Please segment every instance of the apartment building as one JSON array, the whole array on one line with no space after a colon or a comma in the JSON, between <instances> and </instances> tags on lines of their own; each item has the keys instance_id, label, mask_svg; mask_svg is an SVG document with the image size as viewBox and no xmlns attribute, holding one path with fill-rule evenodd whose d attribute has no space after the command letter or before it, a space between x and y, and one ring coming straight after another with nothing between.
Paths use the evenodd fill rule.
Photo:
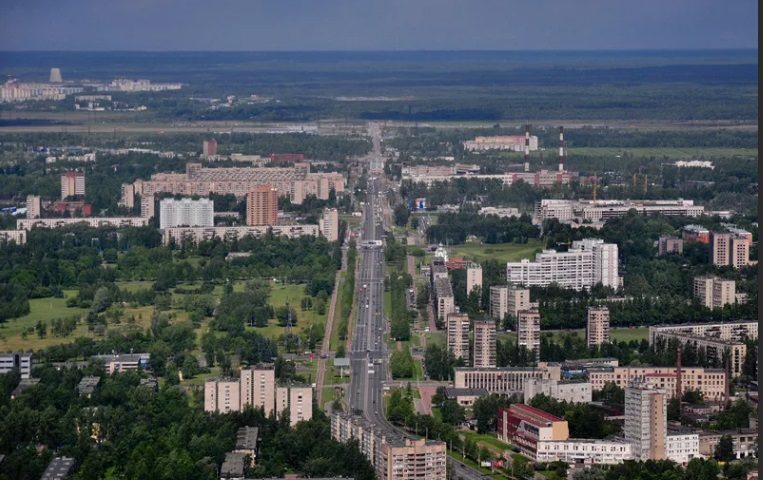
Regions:
<instances>
[{"instance_id":1,"label":"apartment building","mask_svg":"<svg viewBox=\"0 0 763 480\"><path fill-rule=\"evenodd\" d=\"M454 355L456 359L461 358L467 365L469 362L469 331L470 323L468 315L457 313L451 313L446 316L447 342L448 350Z\"/></svg>"},{"instance_id":2,"label":"apartment building","mask_svg":"<svg viewBox=\"0 0 763 480\"><path fill-rule=\"evenodd\" d=\"M118 203L119 206L129 209L133 209L135 204L135 184L128 184L126 183L121 185L120 190L120 200Z\"/></svg>"},{"instance_id":3,"label":"apartment building","mask_svg":"<svg viewBox=\"0 0 763 480\"><path fill-rule=\"evenodd\" d=\"M178 199L168 198L160 200L160 229L185 226L186 227L210 227L214 226L214 201L206 198L195 200L188 198Z\"/></svg>"},{"instance_id":4,"label":"apartment building","mask_svg":"<svg viewBox=\"0 0 763 480\"><path fill-rule=\"evenodd\" d=\"M522 288L518 286L512 285L508 288L507 295L507 311L516 319L520 311L531 309L533 307L530 301L530 290L527 288Z\"/></svg>"},{"instance_id":5,"label":"apartment building","mask_svg":"<svg viewBox=\"0 0 763 480\"><path fill-rule=\"evenodd\" d=\"M528 403L537 395L542 394L560 401L564 401L572 403L590 403L592 400L592 385L588 382L583 382L563 381L552 379L531 378L525 381L523 393L524 403Z\"/></svg>"},{"instance_id":6,"label":"apartment building","mask_svg":"<svg viewBox=\"0 0 763 480\"><path fill-rule=\"evenodd\" d=\"M21 379L27 379L31 378L32 366L32 353L18 352L8 352L4 353L0 353L0 374L5 374L15 369L19 371Z\"/></svg>"},{"instance_id":7,"label":"apartment building","mask_svg":"<svg viewBox=\"0 0 763 480\"><path fill-rule=\"evenodd\" d=\"M337 241L339 238L339 214L337 209L333 208L324 209L322 218L319 221L319 226L321 234L330 242Z\"/></svg>"},{"instance_id":8,"label":"apartment building","mask_svg":"<svg viewBox=\"0 0 763 480\"><path fill-rule=\"evenodd\" d=\"M519 152L524 151L526 138L525 135L503 135L499 136L478 136L471 140L464 141L463 144L466 151L478 152L490 150L505 150ZM533 135L529 137L529 150L534 151L538 149L538 137Z\"/></svg>"},{"instance_id":9,"label":"apartment building","mask_svg":"<svg viewBox=\"0 0 763 480\"><path fill-rule=\"evenodd\" d=\"M242 411L241 404L240 380L232 378L219 378L205 381L205 411L222 413L237 412Z\"/></svg>"},{"instance_id":10,"label":"apartment building","mask_svg":"<svg viewBox=\"0 0 763 480\"><path fill-rule=\"evenodd\" d=\"M17 219L17 229L24 230L30 230L34 228L61 228L72 225L82 224L92 228L109 227L115 227L119 228L126 227L139 227L148 225L148 219L139 217L91 217L71 218L21 219Z\"/></svg>"},{"instance_id":11,"label":"apartment building","mask_svg":"<svg viewBox=\"0 0 763 480\"><path fill-rule=\"evenodd\" d=\"M507 281L512 284L526 286L547 286L556 283L559 287L580 290L586 290L597 284L618 289L620 285L620 281L618 265L619 260L617 244L604 243L602 239L585 239L573 242L572 247L566 252L558 252L552 249L546 250L536 254L534 263L526 259L517 262L507 262Z\"/></svg>"},{"instance_id":12,"label":"apartment building","mask_svg":"<svg viewBox=\"0 0 763 480\"><path fill-rule=\"evenodd\" d=\"M393 433L383 431L377 426L362 417L339 412L331 415L331 431L332 439L343 443L356 439L360 450L373 466L378 480L446 480L447 451L445 442L440 441L421 439L414 440L400 437Z\"/></svg>"},{"instance_id":13,"label":"apartment building","mask_svg":"<svg viewBox=\"0 0 763 480\"><path fill-rule=\"evenodd\" d=\"M710 256L713 265L720 266L731 266L737 269L749 265L749 258L750 240L746 235L742 235L738 233L726 232L711 232L710 239Z\"/></svg>"},{"instance_id":14,"label":"apartment building","mask_svg":"<svg viewBox=\"0 0 763 480\"><path fill-rule=\"evenodd\" d=\"M699 448L699 434L695 432L678 430L679 431L671 431L669 427L666 439L666 454L668 459L681 465L685 465L694 458L700 457Z\"/></svg>"},{"instance_id":15,"label":"apartment building","mask_svg":"<svg viewBox=\"0 0 763 480\"><path fill-rule=\"evenodd\" d=\"M454 388L483 389L490 393L495 393L505 395L520 394L524 392L525 383L530 379L551 379L560 380L561 374L561 367L556 364L541 364L536 367L501 367L481 368L459 367L454 369Z\"/></svg>"},{"instance_id":16,"label":"apartment building","mask_svg":"<svg viewBox=\"0 0 763 480\"><path fill-rule=\"evenodd\" d=\"M478 368L488 368L496 366L496 323L492 320L475 320L474 324L473 354L473 367Z\"/></svg>"},{"instance_id":17,"label":"apartment building","mask_svg":"<svg viewBox=\"0 0 763 480\"><path fill-rule=\"evenodd\" d=\"M722 436L727 435L731 437L733 446L733 451L736 458L739 459L758 456L759 443L758 442L758 429L740 429L738 430L714 431L703 431L699 433L699 454L708 457L712 457L716 447Z\"/></svg>"},{"instance_id":18,"label":"apartment building","mask_svg":"<svg viewBox=\"0 0 763 480\"><path fill-rule=\"evenodd\" d=\"M601 390L606 383L613 383L622 389L627 388L630 383L635 381L663 388L671 399L675 394L679 379L681 384L681 391L694 390L701 392L704 399L712 401L724 401L726 396L726 371L718 369L707 369L700 367L682 367L680 380L675 367L633 366L603 366L586 368L588 380L591 384L594 391Z\"/></svg>"},{"instance_id":19,"label":"apartment building","mask_svg":"<svg viewBox=\"0 0 763 480\"><path fill-rule=\"evenodd\" d=\"M534 355L536 362L540 357L540 314L536 308L531 310L524 310L519 312L517 318L516 326L517 346L521 347L523 346Z\"/></svg>"},{"instance_id":20,"label":"apartment building","mask_svg":"<svg viewBox=\"0 0 763 480\"><path fill-rule=\"evenodd\" d=\"M247 194L246 224L251 226L272 225L277 225L278 203L278 190L270 185L259 185Z\"/></svg>"},{"instance_id":21,"label":"apartment building","mask_svg":"<svg viewBox=\"0 0 763 480\"><path fill-rule=\"evenodd\" d=\"M155 211L156 205L155 198L153 194L146 194L141 196L140 210L140 214L141 218L148 220L155 216Z\"/></svg>"},{"instance_id":22,"label":"apartment building","mask_svg":"<svg viewBox=\"0 0 763 480\"><path fill-rule=\"evenodd\" d=\"M84 196L86 191L85 184L85 173L80 171L69 171L63 173L60 178L61 186L61 200L65 200L69 197L78 196Z\"/></svg>"},{"instance_id":23,"label":"apartment building","mask_svg":"<svg viewBox=\"0 0 763 480\"><path fill-rule=\"evenodd\" d=\"M608 307L604 306L593 306L587 308L587 319L586 336L588 348L610 342L609 330L610 324L610 313Z\"/></svg>"},{"instance_id":24,"label":"apartment building","mask_svg":"<svg viewBox=\"0 0 763 480\"><path fill-rule=\"evenodd\" d=\"M202 141L202 155L206 157L215 156L217 155L218 144L215 139L207 139Z\"/></svg>"},{"instance_id":25,"label":"apartment building","mask_svg":"<svg viewBox=\"0 0 763 480\"><path fill-rule=\"evenodd\" d=\"M295 238L303 236L317 236L320 231L319 226L314 224L298 225L254 226L212 227L182 227L168 228L163 231L162 241L164 245L176 244L181 245L187 243L193 244L217 238L227 241L239 240L247 236L251 236L256 238L261 237L270 232L274 235Z\"/></svg>"},{"instance_id":26,"label":"apartment building","mask_svg":"<svg viewBox=\"0 0 763 480\"><path fill-rule=\"evenodd\" d=\"M711 309L722 308L728 304L734 304L736 301L736 294L735 281L714 276L701 276L694 278L693 285L693 293L695 298L704 306Z\"/></svg>"},{"instance_id":27,"label":"apartment building","mask_svg":"<svg viewBox=\"0 0 763 480\"><path fill-rule=\"evenodd\" d=\"M26 243L27 237L27 230L0 230L0 245L9 243L13 242L17 245L22 245Z\"/></svg>"},{"instance_id":28,"label":"apartment building","mask_svg":"<svg viewBox=\"0 0 763 480\"><path fill-rule=\"evenodd\" d=\"M658 255L661 256L665 255L672 254L682 255L683 251L683 240L677 237L665 235L659 237L658 242Z\"/></svg>"},{"instance_id":29,"label":"apartment building","mask_svg":"<svg viewBox=\"0 0 763 480\"><path fill-rule=\"evenodd\" d=\"M276 410L278 414L282 413L288 409L290 425L293 426L302 421L309 421L312 417L313 392L311 386L284 386L276 388Z\"/></svg>"},{"instance_id":30,"label":"apartment building","mask_svg":"<svg viewBox=\"0 0 763 480\"><path fill-rule=\"evenodd\" d=\"M439 277L434 279L434 286L436 314L438 320L445 321L448 315L455 312L454 298L451 284L447 276L445 278Z\"/></svg>"},{"instance_id":31,"label":"apartment building","mask_svg":"<svg viewBox=\"0 0 763 480\"><path fill-rule=\"evenodd\" d=\"M649 340L651 345L660 333L667 332L671 332L703 337L716 338L722 340L727 340L742 341L746 339L758 339L758 321L731 321L729 322L697 323L689 324L657 325L649 327Z\"/></svg>"},{"instance_id":32,"label":"apartment building","mask_svg":"<svg viewBox=\"0 0 763 480\"><path fill-rule=\"evenodd\" d=\"M660 341L666 342L666 346L671 340L676 341L685 347L690 345L698 350L704 351L705 357L709 360L714 361L716 365L722 365L724 361L724 356L728 355L729 364L728 368L732 378L742 376L747 349L747 344L740 340L727 340L716 337L712 337L672 331L660 331L650 336L650 341L653 337L655 342Z\"/></svg>"},{"instance_id":33,"label":"apartment building","mask_svg":"<svg viewBox=\"0 0 763 480\"><path fill-rule=\"evenodd\" d=\"M35 219L41 217L41 197L37 195L28 195L26 198L26 219Z\"/></svg>"},{"instance_id":34,"label":"apartment building","mask_svg":"<svg viewBox=\"0 0 763 480\"><path fill-rule=\"evenodd\" d=\"M508 312L508 298L509 286L495 285L490 287L490 316L494 319L503 320Z\"/></svg>"},{"instance_id":35,"label":"apartment building","mask_svg":"<svg viewBox=\"0 0 763 480\"><path fill-rule=\"evenodd\" d=\"M262 408L266 416L271 415L275 408L275 390L276 386L275 375L275 370L273 364L258 364L247 368L243 368L240 373L240 405L243 407L252 406L255 408Z\"/></svg>"},{"instance_id":36,"label":"apartment building","mask_svg":"<svg viewBox=\"0 0 763 480\"><path fill-rule=\"evenodd\" d=\"M482 268L479 264L472 262L468 262L466 265L466 289L467 296L476 288L482 289Z\"/></svg>"},{"instance_id":37,"label":"apartment building","mask_svg":"<svg viewBox=\"0 0 763 480\"><path fill-rule=\"evenodd\" d=\"M664 460L668 458L667 451L667 405L668 395L666 391L652 385L635 382L625 388L625 419L623 431L626 441L631 444L634 459L642 461L651 460Z\"/></svg>"}]
</instances>

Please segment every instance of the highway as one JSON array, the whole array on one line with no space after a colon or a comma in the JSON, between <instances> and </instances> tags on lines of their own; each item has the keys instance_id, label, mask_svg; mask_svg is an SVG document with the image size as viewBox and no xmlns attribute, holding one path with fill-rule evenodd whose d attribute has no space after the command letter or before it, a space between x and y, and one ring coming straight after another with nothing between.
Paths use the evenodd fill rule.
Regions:
<instances>
[{"instance_id":1,"label":"highway","mask_svg":"<svg viewBox=\"0 0 763 480\"><path fill-rule=\"evenodd\" d=\"M357 321L355 326L350 350L351 370L351 379L349 391L349 402L350 412L362 416L392 436L414 438L410 434L394 426L386 419L383 400L384 386L387 379L389 354L385 338L388 328L383 309L384 287L384 251L382 245L371 245L383 240L384 229L382 180L376 175L383 175L384 160L380 150L380 128L372 123L369 129L373 142L373 149L370 155L370 173L359 246L360 269L357 284ZM451 479L482 480L486 478L483 474L449 457L448 464Z\"/></svg>"}]
</instances>

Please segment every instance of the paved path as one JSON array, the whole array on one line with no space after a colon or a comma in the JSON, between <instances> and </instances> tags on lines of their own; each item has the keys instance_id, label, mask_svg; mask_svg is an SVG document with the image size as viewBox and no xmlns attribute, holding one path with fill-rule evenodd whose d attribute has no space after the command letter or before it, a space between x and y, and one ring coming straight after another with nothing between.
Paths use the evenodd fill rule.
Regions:
<instances>
[{"instance_id":1,"label":"paved path","mask_svg":"<svg viewBox=\"0 0 763 480\"><path fill-rule=\"evenodd\" d=\"M437 386L427 385L422 385L418 387L421 398L420 400L417 400L417 411L422 414L428 415L432 415L432 397L436 394Z\"/></svg>"},{"instance_id":2,"label":"paved path","mask_svg":"<svg viewBox=\"0 0 763 480\"><path fill-rule=\"evenodd\" d=\"M334 283L335 287L332 293L331 299L327 314L327 318L324 332L324 336L321 347L321 354L318 360L316 379L316 389L317 403L321 405L324 378L326 365L330 351L330 344L333 326L341 275L346 270L346 260L347 250L342 248L342 268L336 274Z\"/></svg>"}]
</instances>

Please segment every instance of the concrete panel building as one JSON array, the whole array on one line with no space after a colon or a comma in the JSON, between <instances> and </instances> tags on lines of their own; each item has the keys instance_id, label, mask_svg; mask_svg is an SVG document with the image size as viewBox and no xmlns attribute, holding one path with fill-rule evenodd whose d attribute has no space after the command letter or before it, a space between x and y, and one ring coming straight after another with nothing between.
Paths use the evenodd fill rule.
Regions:
<instances>
[{"instance_id":1,"label":"concrete panel building","mask_svg":"<svg viewBox=\"0 0 763 480\"><path fill-rule=\"evenodd\" d=\"M61 184L61 199L65 201L68 197L77 196L84 196L86 191L85 182L85 173L80 171L69 171L63 173L60 178Z\"/></svg>"},{"instance_id":2,"label":"concrete panel building","mask_svg":"<svg viewBox=\"0 0 763 480\"><path fill-rule=\"evenodd\" d=\"M0 245L11 243L15 243L17 245L22 245L26 243L27 237L27 230L0 230Z\"/></svg>"},{"instance_id":3,"label":"concrete panel building","mask_svg":"<svg viewBox=\"0 0 763 480\"><path fill-rule=\"evenodd\" d=\"M276 388L276 411L279 416L288 408L290 425L293 427L300 421L307 421L312 418L313 396L312 388L309 386L284 386Z\"/></svg>"},{"instance_id":4,"label":"concrete panel building","mask_svg":"<svg viewBox=\"0 0 763 480\"><path fill-rule=\"evenodd\" d=\"M525 310L519 312L517 317L516 328L517 346L521 347L524 346L528 351L533 353L537 361L540 357L540 315L537 309Z\"/></svg>"},{"instance_id":5,"label":"concrete panel building","mask_svg":"<svg viewBox=\"0 0 763 480\"><path fill-rule=\"evenodd\" d=\"M454 369L454 388L483 389L489 392L505 395L520 394L524 391L525 382L529 379L551 379L560 380L562 368L558 365L546 364L539 364L538 367L510 367L480 368L458 367Z\"/></svg>"},{"instance_id":6,"label":"concrete panel building","mask_svg":"<svg viewBox=\"0 0 763 480\"><path fill-rule=\"evenodd\" d=\"M648 384L662 388L667 394L670 399L675 396L678 378L675 367L633 366L603 367L591 367L586 369L588 378L594 391L599 391L608 383L613 383L619 387L625 389L633 382ZM681 391L694 390L699 391L705 400L716 401L724 401L726 394L726 371L718 369L707 369L699 367L682 367L680 376L681 384Z\"/></svg>"},{"instance_id":7,"label":"concrete panel building","mask_svg":"<svg viewBox=\"0 0 763 480\"><path fill-rule=\"evenodd\" d=\"M713 265L720 266L731 266L738 269L749 265L749 254L750 242L747 236L729 232L712 232L710 244L710 256Z\"/></svg>"},{"instance_id":8,"label":"concrete panel building","mask_svg":"<svg viewBox=\"0 0 763 480\"><path fill-rule=\"evenodd\" d=\"M650 460L667 460L667 406L668 394L663 390L654 386L635 382L625 389L625 414L624 433L626 441L632 445L634 459L643 461Z\"/></svg>"},{"instance_id":9,"label":"concrete panel building","mask_svg":"<svg viewBox=\"0 0 763 480\"><path fill-rule=\"evenodd\" d=\"M572 403L590 403L592 400L592 385L588 382L570 382L547 379L532 378L527 380L524 385L523 396L524 394L524 403L528 403L537 395L542 394L560 401L564 401Z\"/></svg>"},{"instance_id":10,"label":"concrete panel building","mask_svg":"<svg viewBox=\"0 0 763 480\"><path fill-rule=\"evenodd\" d=\"M35 219L41 217L41 197L37 195L28 195L26 198L26 219Z\"/></svg>"},{"instance_id":11,"label":"concrete panel building","mask_svg":"<svg viewBox=\"0 0 763 480\"><path fill-rule=\"evenodd\" d=\"M210 379L205 382L205 397L204 410L207 412L213 412L224 413L241 411L240 379L231 378Z\"/></svg>"},{"instance_id":12,"label":"concrete panel building","mask_svg":"<svg viewBox=\"0 0 763 480\"><path fill-rule=\"evenodd\" d=\"M268 185L259 185L247 194L247 204L246 221L247 225L255 226L264 225L277 225L278 203L278 190Z\"/></svg>"},{"instance_id":13,"label":"concrete panel building","mask_svg":"<svg viewBox=\"0 0 763 480\"><path fill-rule=\"evenodd\" d=\"M32 352L8 352L6 353L0 353L0 374L8 373L14 369L18 370L22 379L27 379L31 378L32 366Z\"/></svg>"},{"instance_id":14,"label":"concrete panel building","mask_svg":"<svg viewBox=\"0 0 763 480\"><path fill-rule=\"evenodd\" d=\"M683 240L680 238L672 236L663 235L659 237L658 242L658 255L663 256L663 255L672 254L682 255L683 251Z\"/></svg>"},{"instance_id":15,"label":"concrete panel building","mask_svg":"<svg viewBox=\"0 0 763 480\"><path fill-rule=\"evenodd\" d=\"M736 303L736 294L735 281L714 276L701 276L694 278L693 285L693 293L695 298L704 306L711 309L722 308L726 305Z\"/></svg>"},{"instance_id":16,"label":"concrete panel building","mask_svg":"<svg viewBox=\"0 0 763 480\"><path fill-rule=\"evenodd\" d=\"M241 382L240 393L240 403L242 407L246 407L250 405L256 408L262 408L267 416L271 415L275 409L275 390L276 386L275 377L275 370L273 364L259 364L241 370L240 377Z\"/></svg>"},{"instance_id":17,"label":"concrete panel building","mask_svg":"<svg viewBox=\"0 0 763 480\"><path fill-rule=\"evenodd\" d=\"M502 320L506 315L508 311L508 296L509 286L495 285L490 287L490 304L489 309L491 318Z\"/></svg>"},{"instance_id":18,"label":"concrete panel building","mask_svg":"<svg viewBox=\"0 0 763 480\"><path fill-rule=\"evenodd\" d=\"M610 313L608 307L604 306L592 307L587 308L587 319L586 336L588 348L610 342L609 332L610 320Z\"/></svg>"},{"instance_id":19,"label":"concrete panel building","mask_svg":"<svg viewBox=\"0 0 763 480\"><path fill-rule=\"evenodd\" d=\"M154 217L156 208L154 195L148 194L141 196L141 212L140 214L141 218L148 220Z\"/></svg>"},{"instance_id":20,"label":"concrete panel building","mask_svg":"<svg viewBox=\"0 0 763 480\"><path fill-rule=\"evenodd\" d=\"M176 199L169 198L160 200L160 229L185 226L186 227L210 227L214 226L214 201L206 198L195 200L190 198Z\"/></svg>"},{"instance_id":21,"label":"concrete panel building","mask_svg":"<svg viewBox=\"0 0 763 480\"><path fill-rule=\"evenodd\" d=\"M482 266L476 263L470 262L466 264L466 294L469 295L476 287L482 288Z\"/></svg>"},{"instance_id":22,"label":"concrete panel building","mask_svg":"<svg viewBox=\"0 0 763 480\"><path fill-rule=\"evenodd\" d=\"M437 277L434 281L434 288L436 313L438 320L445 321L448 315L456 310L455 309L454 298L451 284L448 278Z\"/></svg>"},{"instance_id":23,"label":"concrete panel building","mask_svg":"<svg viewBox=\"0 0 763 480\"><path fill-rule=\"evenodd\" d=\"M473 366L476 368L484 368L495 367L497 359L496 354L496 323L492 320L477 320L474 322L473 345Z\"/></svg>"},{"instance_id":24,"label":"concrete panel building","mask_svg":"<svg viewBox=\"0 0 763 480\"><path fill-rule=\"evenodd\" d=\"M277 236L281 235L290 238L295 238L303 236L317 236L319 232L319 225L303 225L299 225L253 226L213 227L179 227L164 229L162 238L163 244L168 245L173 243L179 245L186 243L196 243L217 238L227 241L233 241L249 236L257 238L263 236L269 232Z\"/></svg>"},{"instance_id":25,"label":"concrete panel building","mask_svg":"<svg viewBox=\"0 0 763 480\"><path fill-rule=\"evenodd\" d=\"M323 215L319 222L319 227L322 235L330 242L337 241L339 238L339 214L337 209L333 208L328 208L323 210Z\"/></svg>"},{"instance_id":26,"label":"concrete panel building","mask_svg":"<svg viewBox=\"0 0 763 480\"><path fill-rule=\"evenodd\" d=\"M446 316L447 342L448 350L454 355L456 359L461 358L467 365L469 362L469 337L470 323L468 315L457 313L451 313Z\"/></svg>"},{"instance_id":27,"label":"concrete panel building","mask_svg":"<svg viewBox=\"0 0 763 480\"><path fill-rule=\"evenodd\" d=\"M530 290L527 288L523 288L513 285L509 287L507 294L507 311L516 319L520 311L531 309L530 296Z\"/></svg>"}]
</instances>

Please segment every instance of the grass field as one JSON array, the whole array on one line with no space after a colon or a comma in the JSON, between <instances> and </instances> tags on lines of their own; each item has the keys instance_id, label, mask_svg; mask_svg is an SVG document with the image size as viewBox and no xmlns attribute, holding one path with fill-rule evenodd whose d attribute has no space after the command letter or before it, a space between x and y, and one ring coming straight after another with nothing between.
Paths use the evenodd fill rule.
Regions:
<instances>
[{"instance_id":1,"label":"grass field","mask_svg":"<svg viewBox=\"0 0 763 480\"><path fill-rule=\"evenodd\" d=\"M297 313L296 323L293 327L293 332L298 334L313 324L318 324L325 325L326 314L318 314L315 309L306 311L300 310L300 301L305 296L303 284L277 284L272 286L269 303L275 307L285 306L287 303L295 309ZM279 325L276 319L270 319L267 327L246 327L264 336L276 340L285 333L286 328ZM328 310L328 304L325 309Z\"/></svg>"},{"instance_id":2,"label":"grass field","mask_svg":"<svg viewBox=\"0 0 763 480\"><path fill-rule=\"evenodd\" d=\"M583 155L610 157L627 154L636 157L653 157L658 158L667 157L673 159L706 159L720 157L732 157L736 156L745 157L755 157L758 153L758 149L744 148L672 148L668 147L662 148L632 148L598 147L592 148L586 147L570 149L576 154Z\"/></svg>"},{"instance_id":3,"label":"grass field","mask_svg":"<svg viewBox=\"0 0 763 480\"><path fill-rule=\"evenodd\" d=\"M543 244L538 240L531 240L524 244L507 243L503 244L466 244L454 246L449 248L449 252L452 257L462 257L476 261L491 260L502 262L518 261L525 258L532 258L534 254L542 250Z\"/></svg>"},{"instance_id":4,"label":"grass field","mask_svg":"<svg viewBox=\"0 0 763 480\"><path fill-rule=\"evenodd\" d=\"M509 444L503 442L493 435L485 434L480 434L476 432L464 430L458 432L462 437L475 441L480 446L484 447L498 455L502 455L507 450L511 448Z\"/></svg>"},{"instance_id":5,"label":"grass field","mask_svg":"<svg viewBox=\"0 0 763 480\"><path fill-rule=\"evenodd\" d=\"M649 333L648 327L639 327L637 328L614 328L610 329L610 336L613 340L620 341L629 341L633 340L640 341L643 339L648 339ZM549 335L553 336L555 340L559 341L564 335L571 334L583 337L585 336L585 329L570 329L568 330L547 330L543 331L543 335ZM513 338L514 334L510 333L505 336Z\"/></svg>"},{"instance_id":6,"label":"grass field","mask_svg":"<svg viewBox=\"0 0 763 480\"><path fill-rule=\"evenodd\" d=\"M49 322L54 319L84 314L88 310L80 308L66 308L66 300L76 295L76 290L65 290L63 298L43 298L30 300L30 314L0 324L0 350L8 351L27 350L38 350L49 346L66 343L80 336L87 336L87 327L82 323L78 324L73 333L65 337L57 337L53 336L48 325L48 335L44 338L39 338L35 332L29 333L26 338L22 338L22 332L34 327L38 321Z\"/></svg>"}]
</instances>

